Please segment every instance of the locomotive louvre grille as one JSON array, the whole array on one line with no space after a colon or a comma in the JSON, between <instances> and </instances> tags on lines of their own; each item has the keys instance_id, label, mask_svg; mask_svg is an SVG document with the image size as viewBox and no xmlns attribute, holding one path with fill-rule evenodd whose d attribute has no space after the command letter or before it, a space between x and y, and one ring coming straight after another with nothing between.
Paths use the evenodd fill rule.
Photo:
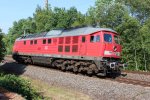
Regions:
<instances>
[{"instance_id":1,"label":"locomotive louvre grille","mask_svg":"<svg viewBox=\"0 0 150 100\"><path fill-rule=\"evenodd\" d=\"M65 52L70 52L70 46L65 46Z\"/></svg>"},{"instance_id":2,"label":"locomotive louvre grille","mask_svg":"<svg viewBox=\"0 0 150 100\"><path fill-rule=\"evenodd\" d=\"M60 37L59 40L59 44L63 44L64 38L65 37Z\"/></svg>"},{"instance_id":3,"label":"locomotive louvre grille","mask_svg":"<svg viewBox=\"0 0 150 100\"><path fill-rule=\"evenodd\" d=\"M72 52L78 52L78 45L72 45ZM58 48L58 52L63 52L63 45L59 45ZM70 46L65 46L65 52L70 52Z\"/></svg>"},{"instance_id":4,"label":"locomotive louvre grille","mask_svg":"<svg viewBox=\"0 0 150 100\"><path fill-rule=\"evenodd\" d=\"M53 41L54 44L58 43L57 42L57 38L54 38Z\"/></svg>"},{"instance_id":5,"label":"locomotive louvre grille","mask_svg":"<svg viewBox=\"0 0 150 100\"><path fill-rule=\"evenodd\" d=\"M78 43L78 36L74 36L73 39L72 43L73 41L73 44Z\"/></svg>"},{"instance_id":6,"label":"locomotive louvre grille","mask_svg":"<svg viewBox=\"0 0 150 100\"><path fill-rule=\"evenodd\" d=\"M71 37L66 37L65 39L65 43L68 44L70 44L71 40Z\"/></svg>"},{"instance_id":7,"label":"locomotive louvre grille","mask_svg":"<svg viewBox=\"0 0 150 100\"><path fill-rule=\"evenodd\" d=\"M63 52L63 47L64 46L60 45L58 47L58 52Z\"/></svg>"},{"instance_id":8,"label":"locomotive louvre grille","mask_svg":"<svg viewBox=\"0 0 150 100\"><path fill-rule=\"evenodd\" d=\"M78 52L78 45L73 45L72 48L72 52Z\"/></svg>"}]
</instances>

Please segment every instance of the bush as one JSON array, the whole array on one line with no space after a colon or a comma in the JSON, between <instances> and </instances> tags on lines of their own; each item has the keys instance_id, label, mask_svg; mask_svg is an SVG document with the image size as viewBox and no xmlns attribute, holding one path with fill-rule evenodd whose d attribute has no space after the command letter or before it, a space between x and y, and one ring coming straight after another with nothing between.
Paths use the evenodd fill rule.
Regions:
<instances>
[{"instance_id":1,"label":"bush","mask_svg":"<svg viewBox=\"0 0 150 100\"><path fill-rule=\"evenodd\" d=\"M31 87L31 83L28 81L14 75L7 74L9 75L0 74L0 86L5 88L6 89L10 91L15 92L22 95L24 97L28 100L33 100L42 99L42 96L39 95L36 91L36 90Z\"/></svg>"}]
</instances>

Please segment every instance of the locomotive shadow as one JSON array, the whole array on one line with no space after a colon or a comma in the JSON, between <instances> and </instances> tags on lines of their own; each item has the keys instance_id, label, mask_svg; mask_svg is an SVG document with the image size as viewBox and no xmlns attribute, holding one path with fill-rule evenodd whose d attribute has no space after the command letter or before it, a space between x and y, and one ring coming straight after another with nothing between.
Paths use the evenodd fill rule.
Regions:
<instances>
[{"instance_id":1,"label":"locomotive shadow","mask_svg":"<svg viewBox=\"0 0 150 100\"><path fill-rule=\"evenodd\" d=\"M108 77L107 78L115 79L120 76L122 75L120 74L110 74L106 76Z\"/></svg>"},{"instance_id":2,"label":"locomotive shadow","mask_svg":"<svg viewBox=\"0 0 150 100\"><path fill-rule=\"evenodd\" d=\"M8 74L12 74L19 75L23 74L26 70L27 65L23 64L21 64L14 62L9 62L7 63L6 63L0 66L0 71L1 69L4 73Z\"/></svg>"}]
</instances>

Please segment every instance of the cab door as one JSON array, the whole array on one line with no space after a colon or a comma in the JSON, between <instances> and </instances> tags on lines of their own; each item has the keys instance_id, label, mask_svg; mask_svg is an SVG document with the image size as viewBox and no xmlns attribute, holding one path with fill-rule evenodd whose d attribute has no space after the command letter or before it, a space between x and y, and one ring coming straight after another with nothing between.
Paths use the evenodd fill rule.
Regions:
<instances>
[{"instance_id":1,"label":"cab door","mask_svg":"<svg viewBox=\"0 0 150 100\"><path fill-rule=\"evenodd\" d=\"M86 50L87 50L86 46L87 48L86 36L81 36L81 40L80 49L80 54L81 56L86 55Z\"/></svg>"},{"instance_id":2,"label":"cab door","mask_svg":"<svg viewBox=\"0 0 150 100\"><path fill-rule=\"evenodd\" d=\"M99 56L101 51L100 52L101 47L100 42L100 34L91 34L90 36L89 34L89 39L87 51L87 55L89 56L93 56L98 57Z\"/></svg>"}]
</instances>

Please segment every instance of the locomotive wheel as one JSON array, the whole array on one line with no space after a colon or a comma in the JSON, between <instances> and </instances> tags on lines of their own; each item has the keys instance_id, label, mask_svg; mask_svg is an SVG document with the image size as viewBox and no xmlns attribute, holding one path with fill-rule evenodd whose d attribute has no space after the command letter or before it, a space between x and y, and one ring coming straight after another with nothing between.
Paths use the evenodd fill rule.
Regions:
<instances>
[{"instance_id":1,"label":"locomotive wheel","mask_svg":"<svg viewBox=\"0 0 150 100\"><path fill-rule=\"evenodd\" d=\"M80 66L80 68L78 70L79 73L83 72L83 68L84 70L83 66Z\"/></svg>"},{"instance_id":2,"label":"locomotive wheel","mask_svg":"<svg viewBox=\"0 0 150 100\"><path fill-rule=\"evenodd\" d=\"M56 60L54 60L51 65L53 68L56 68Z\"/></svg>"},{"instance_id":3,"label":"locomotive wheel","mask_svg":"<svg viewBox=\"0 0 150 100\"><path fill-rule=\"evenodd\" d=\"M99 70L98 69L95 64L92 64L88 67L91 68L93 72L97 74Z\"/></svg>"},{"instance_id":4,"label":"locomotive wheel","mask_svg":"<svg viewBox=\"0 0 150 100\"><path fill-rule=\"evenodd\" d=\"M63 71L66 71L66 68L65 67L61 67L62 72Z\"/></svg>"},{"instance_id":5,"label":"locomotive wheel","mask_svg":"<svg viewBox=\"0 0 150 100\"><path fill-rule=\"evenodd\" d=\"M73 70L74 73L77 73L78 71L78 67L74 67Z\"/></svg>"},{"instance_id":6,"label":"locomotive wheel","mask_svg":"<svg viewBox=\"0 0 150 100\"><path fill-rule=\"evenodd\" d=\"M66 62L63 62L62 67L61 65L61 70L64 71L66 71Z\"/></svg>"},{"instance_id":7,"label":"locomotive wheel","mask_svg":"<svg viewBox=\"0 0 150 100\"><path fill-rule=\"evenodd\" d=\"M90 74L97 73L98 73L98 70L95 64L91 64L88 69L87 72L87 74L92 75Z\"/></svg>"},{"instance_id":8,"label":"locomotive wheel","mask_svg":"<svg viewBox=\"0 0 150 100\"><path fill-rule=\"evenodd\" d=\"M93 71L90 67L87 71L88 76L89 75L92 75Z\"/></svg>"},{"instance_id":9,"label":"locomotive wheel","mask_svg":"<svg viewBox=\"0 0 150 100\"><path fill-rule=\"evenodd\" d=\"M102 70L98 73L97 72L97 76L102 76L103 77L107 76L108 72L107 74L107 69L106 68L102 68L104 69Z\"/></svg>"}]
</instances>

